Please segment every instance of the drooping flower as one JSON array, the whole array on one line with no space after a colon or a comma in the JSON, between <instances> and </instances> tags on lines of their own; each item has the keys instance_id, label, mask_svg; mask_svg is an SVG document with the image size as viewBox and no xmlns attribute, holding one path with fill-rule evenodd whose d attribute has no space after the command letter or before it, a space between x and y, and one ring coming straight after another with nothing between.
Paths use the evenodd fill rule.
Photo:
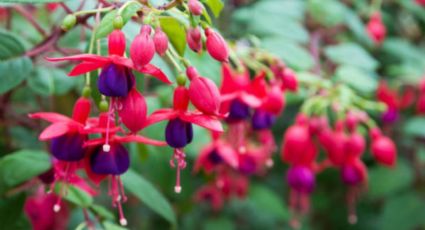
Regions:
<instances>
[{"instance_id":1,"label":"drooping flower","mask_svg":"<svg viewBox=\"0 0 425 230\"><path fill-rule=\"evenodd\" d=\"M169 161L172 167L177 167L177 176L175 190L177 193L181 193L180 178L180 170L186 167L185 155L182 149L191 142L193 137L192 124L198 125L214 132L222 132L223 130L220 122L216 117L197 112L192 112L188 111L189 97L189 91L183 86L179 86L174 90L173 109L161 109L154 112L148 117L146 125L150 125L161 121L168 120L168 122L165 133L167 144L175 149L174 151L173 160Z\"/></svg>"},{"instance_id":2,"label":"drooping flower","mask_svg":"<svg viewBox=\"0 0 425 230\"><path fill-rule=\"evenodd\" d=\"M202 4L199 0L189 0L188 2L188 6L190 11L193 15L200 16L202 13L204 9L204 8Z\"/></svg>"},{"instance_id":3,"label":"drooping flower","mask_svg":"<svg viewBox=\"0 0 425 230\"><path fill-rule=\"evenodd\" d=\"M136 88L133 88L126 97L118 99L117 103L120 103L119 107L118 112L120 118L123 123L131 132L136 133L144 127L147 115L147 107L145 99L142 94L138 92Z\"/></svg>"},{"instance_id":4,"label":"drooping flower","mask_svg":"<svg viewBox=\"0 0 425 230\"><path fill-rule=\"evenodd\" d=\"M210 28L206 28L205 30L205 34L207 38L206 41L206 47L208 52L211 56L212 57L218 61L223 62L228 62L229 54L229 49L227 43L224 39L219 33L215 31Z\"/></svg>"},{"instance_id":5,"label":"drooping flower","mask_svg":"<svg viewBox=\"0 0 425 230\"><path fill-rule=\"evenodd\" d=\"M141 65L139 62L137 65L130 59L123 57L125 49L125 37L123 32L119 30L116 30L109 35L109 40L108 44L109 50L109 55L105 57L93 54L83 54L57 58L45 58L49 61L77 61L81 62L73 68L68 75L71 76L76 76L90 72L100 68L102 68L101 74L99 75L98 82L98 86L101 93L107 96L118 97L125 97L133 87L134 83L134 77L132 73L132 70L145 74L153 76L162 81L170 85L171 83L165 74L156 66L149 64Z\"/></svg>"},{"instance_id":6,"label":"drooping flower","mask_svg":"<svg viewBox=\"0 0 425 230\"><path fill-rule=\"evenodd\" d=\"M161 56L163 56L167 50L168 48L168 42L169 44L168 36L162 31L161 27L157 27L155 30L155 33L153 39L155 45L155 49L157 53Z\"/></svg>"},{"instance_id":7,"label":"drooping flower","mask_svg":"<svg viewBox=\"0 0 425 230\"><path fill-rule=\"evenodd\" d=\"M155 52L155 45L154 41L151 36L151 27L148 25L143 25L140 32L134 39L131 45L130 50L130 56L136 68L140 69L147 65L153 59Z\"/></svg>"},{"instance_id":8,"label":"drooping flower","mask_svg":"<svg viewBox=\"0 0 425 230\"><path fill-rule=\"evenodd\" d=\"M369 36L376 44L380 44L384 41L386 34L386 28L382 21L381 15L380 12L374 12L370 18L370 19L367 25L367 32Z\"/></svg>"},{"instance_id":9,"label":"drooping flower","mask_svg":"<svg viewBox=\"0 0 425 230\"><path fill-rule=\"evenodd\" d=\"M195 52L200 52L202 49L202 36L199 27L189 27L186 34L186 40L189 47L189 48Z\"/></svg>"},{"instance_id":10,"label":"drooping flower","mask_svg":"<svg viewBox=\"0 0 425 230\"><path fill-rule=\"evenodd\" d=\"M372 154L377 161L382 164L388 166L392 167L395 165L397 156L397 152L396 147L393 141L389 138L385 136L380 133L373 135L372 137L371 150Z\"/></svg>"},{"instance_id":11,"label":"drooping flower","mask_svg":"<svg viewBox=\"0 0 425 230\"><path fill-rule=\"evenodd\" d=\"M193 72L197 72L193 70L188 72L195 76L190 76L189 96L190 100L195 107L200 111L206 114L218 114L220 107L220 93L218 88L214 82L208 78L202 77L193 73Z\"/></svg>"}]
</instances>

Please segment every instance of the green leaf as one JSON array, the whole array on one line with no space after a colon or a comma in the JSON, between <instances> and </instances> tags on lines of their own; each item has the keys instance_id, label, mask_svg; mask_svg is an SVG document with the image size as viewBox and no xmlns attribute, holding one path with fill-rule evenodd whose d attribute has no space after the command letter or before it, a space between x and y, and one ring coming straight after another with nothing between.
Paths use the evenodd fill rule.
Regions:
<instances>
[{"instance_id":1,"label":"green leaf","mask_svg":"<svg viewBox=\"0 0 425 230\"><path fill-rule=\"evenodd\" d=\"M108 221L103 222L102 224L104 228L104 230L126 230L128 229L123 227Z\"/></svg>"},{"instance_id":2,"label":"green leaf","mask_svg":"<svg viewBox=\"0 0 425 230\"><path fill-rule=\"evenodd\" d=\"M203 230L232 230L236 229L236 227L235 225L230 218L231 217L221 217L217 218L210 218L205 222Z\"/></svg>"},{"instance_id":3,"label":"green leaf","mask_svg":"<svg viewBox=\"0 0 425 230\"><path fill-rule=\"evenodd\" d=\"M338 24L343 23L345 19L346 8L344 4L339 1L333 0L308 0L308 9L314 20L326 26L334 26Z\"/></svg>"},{"instance_id":4,"label":"green leaf","mask_svg":"<svg viewBox=\"0 0 425 230\"><path fill-rule=\"evenodd\" d=\"M93 202L93 200L92 196L83 190L75 186L69 185L68 185L66 194L63 198L71 202L80 207L82 207L86 208L90 207ZM57 185L55 189L56 193L60 193L59 192L61 188L60 186L65 186L62 183Z\"/></svg>"},{"instance_id":5,"label":"green leaf","mask_svg":"<svg viewBox=\"0 0 425 230\"><path fill-rule=\"evenodd\" d=\"M6 199L0 199L0 229L8 229L19 230L30 229L29 223L26 219L23 214L23 208L26 198L26 193L22 193L15 195Z\"/></svg>"},{"instance_id":6,"label":"green leaf","mask_svg":"<svg viewBox=\"0 0 425 230\"><path fill-rule=\"evenodd\" d=\"M36 93L43 96L57 95L61 95L66 93L73 88L76 82L77 78L72 78L67 76L66 72L60 69L52 68L51 69L44 67L40 67L35 69L34 73L28 80L28 84L31 89Z\"/></svg>"},{"instance_id":7,"label":"green leaf","mask_svg":"<svg viewBox=\"0 0 425 230\"><path fill-rule=\"evenodd\" d=\"M333 46L329 46L325 48L325 53L327 57L337 64L344 64L353 66L368 70L374 70L378 67L378 63L367 51L357 44L353 43L345 43Z\"/></svg>"},{"instance_id":8,"label":"green leaf","mask_svg":"<svg viewBox=\"0 0 425 230\"><path fill-rule=\"evenodd\" d=\"M404 123L404 128L403 130L406 135L421 137L425 137L425 118L423 117L413 117L406 121L405 125Z\"/></svg>"},{"instance_id":9,"label":"green leaf","mask_svg":"<svg viewBox=\"0 0 425 230\"><path fill-rule=\"evenodd\" d=\"M396 193L404 189L408 189L413 181L413 175L410 167L406 161L400 159L397 163L397 166L393 169L382 167L378 167L372 168L369 172L369 177L370 179L368 195L369 197L374 198L387 197Z\"/></svg>"},{"instance_id":10,"label":"green leaf","mask_svg":"<svg viewBox=\"0 0 425 230\"><path fill-rule=\"evenodd\" d=\"M168 17L161 17L160 20L161 27L164 32L165 32L170 40L171 44L172 44L179 54L183 56L185 51L186 45L186 33L184 25L174 17L170 17L166 16Z\"/></svg>"},{"instance_id":11,"label":"green leaf","mask_svg":"<svg viewBox=\"0 0 425 230\"><path fill-rule=\"evenodd\" d=\"M376 90L378 83L376 77L374 77L371 73L359 68L353 66L345 65L341 65L336 71L336 78L341 81L346 83L354 88L359 91L366 93L372 93Z\"/></svg>"},{"instance_id":12,"label":"green leaf","mask_svg":"<svg viewBox=\"0 0 425 230\"><path fill-rule=\"evenodd\" d=\"M49 155L46 152L38 150L21 150L16 152L9 154L4 157L0 159L0 194L12 187L20 184L45 172L51 168L51 164Z\"/></svg>"},{"instance_id":13,"label":"green leaf","mask_svg":"<svg viewBox=\"0 0 425 230\"><path fill-rule=\"evenodd\" d=\"M289 213L286 207L285 203L275 192L264 186L260 185L251 185L249 193L249 200L256 206L257 210L262 210L262 212L266 212L270 215L272 215L277 218L283 220L287 220L289 217Z\"/></svg>"},{"instance_id":14,"label":"green leaf","mask_svg":"<svg viewBox=\"0 0 425 230\"><path fill-rule=\"evenodd\" d=\"M96 30L96 38L99 39L105 37L111 33L114 29L113 25L113 21L115 18L117 14L117 10L113 10L105 15L102 19L99 26ZM122 11L121 15L125 24L128 21L133 17L142 6L138 3L133 3L129 5Z\"/></svg>"},{"instance_id":15,"label":"green leaf","mask_svg":"<svg viewBox=\"0 0 425 230\"><path fill-rule=\"evenodd\" d=\"M379 219L380 224L379 229L392 230L400 230L421 229L425 223L425 208L424 204L425 202L420 196L414 192L410 192L405 194L396 196L393 197L386 202L381 215Z\"/></svg>"},{"instance_id":16,"label":"green leaf","mask_svg":"<svg viewBox=\"0 0 425 230\"><path fill-rule=\"evenodd\" d=\"M102 217L103 218L111 220L115 220L115 215L112 213L106 208L100 205L92 204L90 207L91 210L96 214Z\"/></svg>"},{"instance_id":17,"label":"green leaf","mask_svg":"<svg viewBox=\"0 0 425 230\"><path fill-rule=\"evenodd\" d=\"M221 12L224 7L224 3L220 0L204 0L204 3L210 8L213 13L215 17L217 17L219 16Z\"/></svg>"},{"instance_id":18,"label":"green leaf","mask_svg":"<svg viewBox=\"0 0 425 230\"><path fill-rule=\"evenodd\" d=\"M128 191L134 195L151 209L163 217L170 222L174 227L177 223L175 214L171 206L162 194L148 181L131 169L121 177L125 187Z\"/></svg>"},{"instance_id":19,"label":"green leaf","mask_svg":"<svg viewBox=\"0 0 425 230\"><path fill-rule=\"evenodd\" d=\"M0 85L0 95L19 85L24 79L28 77L32 68L32 64L31 60L27 57L21 56L25 51L24 47L18 36L12 33L0 30L0 72L2 73L0 77L1 84Z\"/></svg>"},{"instance_id":20,"label":"green leaf","mask_svg":"<svg viewBox=\"0 0 425 230\"><path fill-rule=\"evenodd\" d=\"M312 57L308 51L304 48L293 41L280 39L265 39L262 44L264 48L277 55L281 58L291 67L297 70L307 70L313 67L314 61Z\"/></svg>"}]
</instances>

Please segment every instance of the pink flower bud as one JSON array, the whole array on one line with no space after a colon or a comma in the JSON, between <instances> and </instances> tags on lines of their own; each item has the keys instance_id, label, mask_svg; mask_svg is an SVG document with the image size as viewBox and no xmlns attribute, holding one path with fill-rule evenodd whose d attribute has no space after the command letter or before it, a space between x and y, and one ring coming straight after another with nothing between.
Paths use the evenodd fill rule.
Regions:
<instances>
[{"instance_id":1,"label":"pink flower bud","mask_svg":"<svg viewBox=\"0 0 425 230\"><path fill-rule=\"evenodd\" d=\"M348 136L345 143L345 155L349 156L350 157L359 157L364 153L366 146L366 142L363 136L358 133L359 132L355 132Z\"/></svg>"},{"instance_id":2,"label":"pink flower bud","mask_svg":"<svg viewBox=\"0 0 425 230\"><path fill-rule=\"evenodd\" d=\"M190 11L193 15L200 16L203 12L204 8L202 4L202 3L197 0L189 0L188 2L188 6Z\"/></svg>"},{"instance_id":3,"label":"pink flower bud","mask_svg":"<svg viewBox=\"0 0 425 230\"><path fill-rule=\"evenodd\" d=\"M367 32L370 38L377 44L378 44L382 43L385 38L386 34L386 30L385 26L382 21L381 16L379 12L376 12L371 16L370 20L367 25Z\"/></svg>"},{"instance_id":4,"label":"pink flower bud","mask_svg":"<svg viewBox=\"0 0 425 230\"><path fill-rule=\"evenodd\" d=\"M295 73L291 69L287 68L286 67L282 74L282 78L283 88L292 91L297 91L298 87L298 82Z\"/></svg>"},{"instance_id":5,"label":"pink flower bud","mask_svg":"<svg viewBox=\"0 0 425 230\"><path fill-rule=\"evenodd\" d=\"M200 52L202 48L202 39L200 31L198 27L194 28L189 28L187 32L186 38L189 48L193 50L195 52Z\"/></svg>"},{"instance_id":6,"label":"pink flower bud","mask_svg":"<svg viewBox=\"0 0 425 230\"><path fill-rule=\"evenodd\" d=\"M73 113L72 116L73 120L74 120L83 124L85 124L86 121L90 114L91 104L89 99L82 97L81 96L76 102L73 109Z\"/></svg>"},{"instance_id":7,"label":"pink flower bud","mask_svg":"<svg viewBox=\"0 0 425 230\"><path fill-rule=\"evenodd\" d=\"M126 39L124 33L120 30L114 30L108 37L108 47L109 55L114 55L123 56L123 55L125 51L126 43Z\"/></svg>"},{"instance_id":8,"label":"pink flower bud","mask_svg":"<svg viewBox=\"0 0 425 230\"><path fill-rule=\"evenodd\" d=\"M397 153L396 152L396 147L393 141L389 138L381 135L381 136L377 137L376 139L372 140L371 149L372 154L376 160L380 163L384 165L390 166L394 166L396 162Z\"/></svg>"},{"instance_id":9,"label":"pink flower bud","mask_svg":"<svg viewBox=\"0 0 425 230\"><path fill-rule=\"evenodd\" d=\"M276 115L278 115L283 109L285 105L285 101L283 95L283 93L279 86L273 86L267 93L266 97L263 102L262 108L266 111L270 112Z\"/></svg>"},{"instance_id":10,"label":"pink flower bud","mask_svg":"<svg viewBox=\"0 0 425 230\"><path fill-rule=\"evenodd\" d=\"M195 107L200 111L207 114L216 114L220 107L220 93L218 88L213 81L207 78L203 77L194 77L191 81L189 88L189 94L190 100Z\"/></svg>"},{"instance_id":11,"label":"pink flower bud","mask_svg":"<svg viewBox=\"0 0 425 230\"><path fill-rule=\"evenodd\" d=\"M131 132L135 133L142 129L146 120L147 112L147 107L146 102L142 94L138 92L136 88L132 88L134 89L130 90L127 96L122 98L119 98L117 107L119 107L117 110L121 120L124 124Z\"/></svg>"},{"instance_id":12,"label":"pink flower bud","mask_svg":"<svg viewBox=\"0 0 425 230\"><path fill-rule=\"evenodd\" d=\"M179 86L175 89L174 93L173 102L173 108L176 110L183 110L183 111L187 110L189 102L189 93L187 89L183 86Z\"/></svg>"},{"instance_id":13,"label":"pink flower bud","mask_svg":"<svg viewBox=\"0 0 425 230\"><path fill-rule=\"evenodd\" d=\"M162 56L164 55L168 48L168 38L166 34L164 33L160 27L157 27L153 38L155 46L155 49L158 54Z\"/></svg>"},{"instance_id":14,"label":"pink flower bud","mask_svg":"<svg viewBox=\"0 0 425 230\"><path fill-rule=\"evenodd\" d=\"M205 34L207 38L206 43L206 47L208 52L212 57L218 61L222 62L226 62L228 61L229 53L229 49L227 44L223 37L220 34L209 28L205 29Z\"/></svg>"},{"instance_id":15,"label":"pink flower bud","mask_svg":"<svg viewBox=\"0 0 425 230\"><path fill-rule=\"evenodd\" d=\"M136 68L141 68L150 62L154 56L155 52L155 45L152 38L150 37L151 27L147 25L144 25L141 30L140 34L137 35L134 39L131 45L130 50L130 56Z\"/></svg>"},{"instance_id":16,"label":"pink flower bud","mask_svg":"<svg viewBox=\"0 0 425 230\"><path fill-rule=\"evenodd\" d=\"M199 76L199 74L196 68L192 66L189 66L186 70L186 75L188 76L189 80L195 79L194 78Z\"/></svg>"}]
</instances>

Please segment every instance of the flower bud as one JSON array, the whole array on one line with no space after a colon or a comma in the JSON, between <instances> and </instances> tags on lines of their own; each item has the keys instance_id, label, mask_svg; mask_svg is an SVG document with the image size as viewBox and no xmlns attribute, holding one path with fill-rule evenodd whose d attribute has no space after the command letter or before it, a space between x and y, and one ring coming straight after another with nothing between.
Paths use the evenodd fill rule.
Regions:
<instances>
[{"instance_id":1,"label":"flower bud","mask_svg":"<svg viewBox=\"0 0 425 230\"><path fill-rule=\"evenodd\" d=\"M199 76L199 74L196 68L192 66L189 66L186 70L186 75L188 76L189 80L193 80L192 79Z\"/></svg>"},{"instance_id":2,"label":"flower bud","mask_svg":"<svg viewBox=\"0 0 425 230\"><path fill-rule=\"evenodd\" d=\"M283 85L282 85L284 89L287 89L291 91L296 92L298 88L298 82L295 74L294 71L288 68L285 68L282 74L282 81Z\"/></svg>"},{"instance_id":3,"label":"flower bud","mask_svg":"<svg viewBox=\"0 0 425 230\"><path fill-rule=\"evenodd\" d=\"M73 28L75 25L77 21L77 17L76 16L72 14L68 14L64 19L62 23L61 28L65 31L67 31Z\"/></svg>"},{"instance_id":4,"label":"flower bud","mask_svg":"<svg viewBox=\"0 0 425 230\"><path fill-rule=\"evenodd\" d=\"M212 57L218 61L222 62L226 62L228 61L229 53L229 49L227 44L223 37L220 34L213 30L209 28L205 29L205 34L207 38L206 43L206 47L208 52Z\"/></svg>"},{"instance_id":5,"label":"flower bud","mask_svg":"<svg viewBox=\"0 0 425 230\"><path fill-rule=\"evenodd\" d=\"M153 38L156 52L161 56L163 56L167 50L168 48L168 38L166 34L164 33L160 27L157 27Z\"/></svg>"},{"instance_id":6,"label":"flower bud","mask_svg":"<svg viewBox=\"0 0 425 230\"><path fill-rule=\"evenodd\" d=\"M173 108L176 110L181 110L186 111L188 107L189 101L189 93L187 89L183 86L179 86L174 90L173 103Z\"/></svg>"},{"instance_id":7,"label":"flower bud","mask_svg":"<svg viewBox=\"0 0 425 230\"><path fill-rule=\"evenodd\" d=\"M350 136L347 137L345 145L345 154L350 157L360 157L364 152L366 147L366 143L364 137L357 132L353 132Z\"/></svg>"},{"instance_id":8,"label":"flower bud","mask_svg":"<svg viewBox=\"0 0 425 230\"><path fill-rule=\"evenodd\" d=\"M189 94L190 100L195 107L200 111L206 114L217 114L220 107L220 93L218 88L213 81L207 78L203 77L196 77L191 80L189 88Z\"/></svg>"},{"instance_id":9,"label":"flower bud","mask_svg":"<svg viewBox=\"0 0 425 230\"><path fill-rule=\"evenodd\" d=\"M143 25L145 26L142 26L141 32L135 37L131 45L130 50L130 56L136 68L141 68L146 65L153 59L155 52L155 45L153 40L150 35L151 29L152 28L148 25Z\"/></svg>"},{"instance_id":10,"label":"flower bud","mask_svg":"<svg viewBox=\"0 0 425 230\"><path fill-rule=\"evenodd\" d=\"M202 49L202 39L200 31L198 27L194 28L189 28L186 35L186 39L189 47L191 49L195 52L200 52Z\"/></svg>"},{"instance_id":11,"label":"flower bud","mask_svg":"<svg viewBox=\"0 0 425 230\"><path fill-rule=\"evenodd\" d=\"M293 125L287 129L284 135L282 143L283 143L281 154L281 157L284 162L293 163L299 162L301 157L307 152L310 144L311 140L308 127L303 125Z\"/></svg>"},{"instance_id":12,"label":"flower bud","mask_svg":"<svg viewBox=\"0 0 425 230\"><path fill-rule=\"evenodd\" d=\"M118 113L123 123L131 132L135 133L142 129L146 120L147 112L147 105L145 99L142 94L138 92L136 88L133 88L126 97L120 98L118 99L117 103L120 103L122 105L118 106L122 109L118 109Z\"/></svg>"},{"instance_id":13,"label":"flower bud","mask_svg":"<svg viewBox=\"0 0 425 230\"><path fill-rule=\"evenodd\" d=\"M376 139L372 140L371 149L372 154L376 160L380 163L384 165L390 166L390 167L395 165L396 161L396 150L397 152L396 147L393 141L389 138L381 135L382 136L377 137Z\"/></svg>"},{"instance_id":14,"label":"flower bud","mask_svg":"<svg viewBox=\"0 0 425 230\"><path fill-rule=\"evenodd\" d=\"M200 16L203 12L204 8L201 2L198 1L200 0L189 0L188 2L188 6L190 11L193 15Z\"/></svg>"},{"instance_id":15,"label":"flower bud","mask_svg":"<svg viewBox=\"0 0 425 230\"><path fill-rule=\"evenodd\" d=\"M124 26L124 21L122 17L123 16L118 15L114 18L113 23L113 25L114 29L119 30Z\"/></svg>"},{"instance_id":16,"label":"flower bud","mask_svg":"<svg viewBox=\"0 0 425 230\"><path fill-rule=\"evenodd\" d=\"M382 21L381 16L379 12L376 12L371 16L370 20L367 25L367 32L370 38L377 44L378 44L382 43L385 38L386 34L386 30L385 26Z\"/></svg>"},{"instance_id":17,"label":"flower bud","mask_svg":"<svg viewBox=\"0 0 425 230\"><path fill-rule=\"evenodd\" d=\"M283 109L285 105L285 103L282 90L277 86L273 86L267 93L266 97L263 102L262 107L264 110L274 114L277 115L282 112Z\"/></svg>"},{"instance_id":18,"label":"flower bud","mask_svg":"<svg viewBox=\"0 0 425 230\"><path fill-rule=\"evenodd\" d=\"M89 99L82 97L80 97L76 102L73 109L72 119L83 124L85 124L86 121L90 114L91 104Z\"/></svg>"},{"instance_id":19,"label":"flower bud","mask_svg":"<svg viewBox=\"0 0 425 230\"><path fill-rule=\"evenodd\" d=\"M124 33L120 30L114 30L108 37L108 49L109 55L114 55L123 56L126 46L126 39Z\"/></svg>"}]
</instances>

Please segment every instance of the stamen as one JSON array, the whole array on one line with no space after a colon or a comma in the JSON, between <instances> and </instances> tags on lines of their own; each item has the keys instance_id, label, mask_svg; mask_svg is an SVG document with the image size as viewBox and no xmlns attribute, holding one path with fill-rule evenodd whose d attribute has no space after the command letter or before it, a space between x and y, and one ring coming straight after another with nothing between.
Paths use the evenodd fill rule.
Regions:
<instances>
[{"instance_id":1,"label":"stamen","mask_svg":"<svg viewBox=\"0 0 425 230\"><path fill-rule=\"evenodd\" d=\"M107 119L106 130L105 143L102 148L104 152L109 152L110 150L109 139L110 123L110 119L112 119L114 121L113 104L113 98L111 98L110 103Z\"/></svg>"},{"instance_id":2,"label":"stamen","mask_svg":"<svg viewBox=\"0 0 425 230\"><path fill-rule=\"evenodd\" d=\"M109 152L111 147L109 144L104 144L102 147L103 151L105 152Z\"/></svg>"},{"instance_id":3,"label":"stamen","mask_svg":"<svg viewBox=\"0 0 425 230\"><path fill-rule=\"evenodd\" d=\"M180 183L180 170L184 169L186 166L185 156L184 152L180 149L175 149L174 152L173 157L170 161L170 165L174 168L175 167L177 168L176 177L176 184L174 188L174 189L176 193L180 193L182 189Z\"/></svg>"},{"instance_id":4,"label":"stamen","mask_svg":"<svg viewBox=\"0 0 425 230\"><path fill-rule=\"evenodd\" d=\"M122 182L119 176L111 176L109 188L110 189L109 194L112 198L112 204L113 206L118 208L119 216L120 225L125 226L127 225L127 221L124 215L122 207L122 202L126 202L127 198L124 193L124 190Z\"/></svg>"},{"instance_id":5,"label":"stamen","mask_svg":"<svg viewBox=\"0 0 425 230\"><path fill-rule=\"evenodd\" d=\"M61 209L61 207L59 203L61 201L58 201L53 207L54 212L56 212L56 213L60 211Z\"/></svg>"},{"instance_id":6,"label":"stamen","mask_svg":"<svg viewBox=\"0 0 425 230\"><path fill-rule=\"evenodd\" d=\"M266 160L266 163L265 163L268 168L269 168L273 167L274 163L274 161L270 158Z\"/></svg>"}]
</instances>

